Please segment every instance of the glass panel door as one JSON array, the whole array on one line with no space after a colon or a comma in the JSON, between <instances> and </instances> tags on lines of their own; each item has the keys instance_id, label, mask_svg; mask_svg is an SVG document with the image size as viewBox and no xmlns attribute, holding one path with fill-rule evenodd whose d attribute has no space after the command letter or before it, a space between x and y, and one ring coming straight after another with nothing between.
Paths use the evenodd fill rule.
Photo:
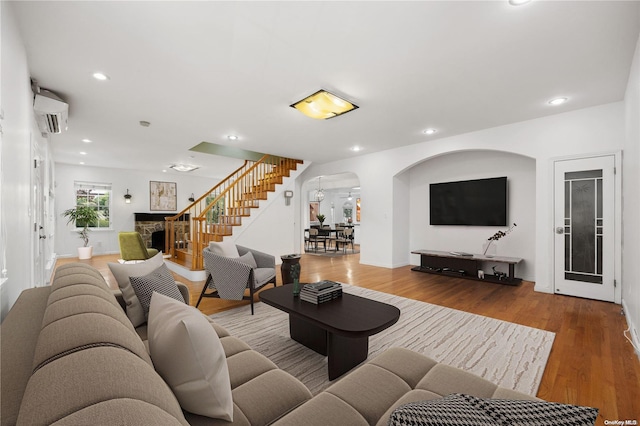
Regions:
<instances>
[{"instance_id":1,"label":"glass panel door","mask_svg":"<svg viewBox=\"0 0 640 426\"><path fill-rule=\"evenodd\" d=\"M614 197L615 193L614 176L615 156L610 156L558 161L554 164L555 207L555 272L554 289L556 293L610 301L614 301L614 267L615 261L614 238Z\"/></svg>"}]
</instances>

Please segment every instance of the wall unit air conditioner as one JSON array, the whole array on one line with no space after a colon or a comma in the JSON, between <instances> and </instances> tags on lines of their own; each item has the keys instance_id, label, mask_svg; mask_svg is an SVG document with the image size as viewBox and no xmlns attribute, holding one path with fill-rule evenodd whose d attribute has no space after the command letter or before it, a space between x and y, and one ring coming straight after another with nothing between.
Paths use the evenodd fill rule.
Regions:
<instances>
[{"instance_id":1,"label":"wall unit air conditioner","mask_svg":"<svg viewBox=\"0 0 640 426\"><path fill-rule=\"evenodd\" d=\"M68 104L53 93L44 89L40 89L39 93L35 93L34 106L35 116L40 130L43 134L47 133L54 134L67 130L68 112Z\"/></svg>"}]
</instances>

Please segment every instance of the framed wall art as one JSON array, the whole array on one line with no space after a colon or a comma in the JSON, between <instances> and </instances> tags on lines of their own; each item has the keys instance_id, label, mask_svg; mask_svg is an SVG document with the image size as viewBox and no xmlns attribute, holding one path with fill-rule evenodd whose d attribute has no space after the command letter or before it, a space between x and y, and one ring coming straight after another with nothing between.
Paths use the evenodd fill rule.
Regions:
<instances>
[{"instance_id":1,"label":"framed wall art","mask_svg":"<svg viewBox=\"0 0 640 426\"><path fill-rule=\"evenodd\" d=\"M310 202L309 205L309 218L310 222L316 222L318 221L317 216L319 213L320 204L317 202Z\"/></svg>"},{"instance_id":2,"label":"framed wall art","mask_svg":"<svg viewBox=\"0 0 640 426\"><path fill-rule=\"evenodd\" d=\"M177 211L177 184L174 182L168 182L150 181L150 211Z\"/></svg>"}]
</instances>

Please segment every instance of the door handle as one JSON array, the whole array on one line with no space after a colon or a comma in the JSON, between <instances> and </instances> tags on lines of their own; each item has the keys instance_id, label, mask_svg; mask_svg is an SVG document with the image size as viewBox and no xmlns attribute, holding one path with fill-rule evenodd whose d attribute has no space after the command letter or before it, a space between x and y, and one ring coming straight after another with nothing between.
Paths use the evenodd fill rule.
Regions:
<instances>
[{"instance_id":1,"label":"door handle","mask_svg":"<svg viewBox=\"0 0 640 426\"><path fill-rule=\"evenodd\" d=\"M558 234L563 234L564 232L564 227L556 227L555 229L555 233Z\"/></svg>"},{"instance_id":2,"label":"door handle","mask_svg":"<svg viewBox=\"0 0 640 426\"><path fill-rule=\"evenodd\" d=\"M48 237L45 235L39 235L39 238L41 239L45 239Z\"/></svg>"}]
</instances>

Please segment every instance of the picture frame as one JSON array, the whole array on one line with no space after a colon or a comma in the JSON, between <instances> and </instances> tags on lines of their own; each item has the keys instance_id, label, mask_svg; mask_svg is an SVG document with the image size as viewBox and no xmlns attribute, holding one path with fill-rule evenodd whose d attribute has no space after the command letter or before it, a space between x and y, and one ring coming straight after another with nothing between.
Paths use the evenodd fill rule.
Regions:
<instances>
[{"instance_id":1,"label":"picture frame","mask_svg":"<svg viewBox=\"0 0 640 426\"><path fill-rule=\"evenodd\" d=\"M177 211L177 182L170 182L150 181L150 211Z\"/></svg>"},{"instance_id":2,"label":"picture frame","mask_svg":"<svg viewBox=\"0 0 640 426\"><path fill-rule=\"evenodd\" d=\"M317 215L319 212L320 205L319 202L310 202L309 205L309 217L310 223L317 222L318 222Z\"/></svg>"}]
</instances>

